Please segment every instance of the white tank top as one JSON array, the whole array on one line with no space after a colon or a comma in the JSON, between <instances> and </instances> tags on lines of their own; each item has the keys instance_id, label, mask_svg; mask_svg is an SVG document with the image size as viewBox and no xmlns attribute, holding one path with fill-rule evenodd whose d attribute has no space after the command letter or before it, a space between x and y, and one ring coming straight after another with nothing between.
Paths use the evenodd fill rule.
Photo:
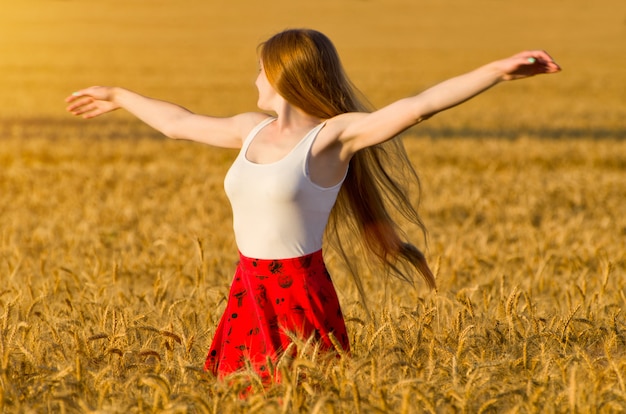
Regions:
<instances>
[{"instance_id":1,"label":"white tank top","mask_svg":"<svg viewBox=\"0 0 626 414\"><path fill-rule=\"evenodd\" d=\"M265 164L257 164L247 159L246 155L250 144L261 129L276 119L268 118L255 127L244 141L238 156L225 176L224 187L232 207L234 232L238 249L244 256L261 259L281 259L297 257L315 252L322 248L322 239L329 216L343 181L334 186L326 188L318 186L309 179L308 162L311 147L324 123L313 128L288 154L278 161Z\"/></svg>"}]
</instances>

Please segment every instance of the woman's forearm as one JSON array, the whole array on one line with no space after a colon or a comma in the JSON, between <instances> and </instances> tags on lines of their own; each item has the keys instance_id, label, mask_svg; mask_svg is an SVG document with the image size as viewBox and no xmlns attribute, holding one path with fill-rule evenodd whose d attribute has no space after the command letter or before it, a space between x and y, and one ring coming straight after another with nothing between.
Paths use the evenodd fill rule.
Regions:
<instances>
[{"instance_id":1,"label":"woman's forearm","mask_svg":"<svg viewBox=\"0 0 626 414\"><path fill-rule=\"evenodd\" d=\"M506 59L494 61L465 74L447 80L425 91L414 98L419 119L423 119L464 102L485 91L502 81L528 78L540 74L556 73L561 70L560 66L553 60L549 54L542 50L523 51Z\"/></svg>"},{"instance_id":2,"label":"woman's forearm","mask_svg":"<svg viewBox=\"0 0 626 414\"><path fill-rule=\"evenodd\" d=\"M418 120L419 119L427 118L447 109L451 108L468 100L491 88L503 80L503 73L496 61L467 73L451 78L436 85L426 90L414 97Z\"/></svg>"},{"instance_id":3,"label":"woman's forearm","mask_svg":"<svg viewBox=\"0 0 626 414\"><path fill-rule=\"evenodd\" d=\"M177 127L178 123L186 117L194 115L190 111L176 104L144 96L123 88L115 87L111 91L112 102L131 113L145 123L169 137L174 138L180 138L181 133L179 132Z\"/></svg>"}]
</instances>

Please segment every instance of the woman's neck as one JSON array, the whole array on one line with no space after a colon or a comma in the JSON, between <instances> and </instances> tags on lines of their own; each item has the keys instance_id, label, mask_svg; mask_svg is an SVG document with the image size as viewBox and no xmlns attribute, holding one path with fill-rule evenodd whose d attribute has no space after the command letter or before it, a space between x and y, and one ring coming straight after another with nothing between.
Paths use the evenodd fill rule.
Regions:
<instances>
[{"instance_id":1,"label":"woman's neck","mask_svg":"<svg viewBox=\"0 0 626 414\"><path fill-rule=\"evenodd\" d=\"M289 131L305 129L310 129L322 122L321 119L306 113L300 109L286 102L274 111L277 115L276 126L279 131Z\"/></svg>"}]
</instances>

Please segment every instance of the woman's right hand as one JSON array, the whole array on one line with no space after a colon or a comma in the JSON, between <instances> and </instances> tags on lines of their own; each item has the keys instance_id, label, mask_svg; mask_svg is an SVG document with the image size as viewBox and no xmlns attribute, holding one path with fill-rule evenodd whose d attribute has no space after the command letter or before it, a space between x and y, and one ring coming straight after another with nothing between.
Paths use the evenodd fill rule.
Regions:
<instances>
[{"instance_id":1,"label":"woman's right hand","mask_svg":"<svg viewBox=\"0 0 626 414\"><path fill-rule=\"evenodd\" d=\"M69 105L66 107L67 111L77 116L81 116L86 119L93 118L120 108L114 99L115 88L111 87L93 86L88 88L73 92L70 96L68 96L65 100Z\"/></svg>"}]
</instances>

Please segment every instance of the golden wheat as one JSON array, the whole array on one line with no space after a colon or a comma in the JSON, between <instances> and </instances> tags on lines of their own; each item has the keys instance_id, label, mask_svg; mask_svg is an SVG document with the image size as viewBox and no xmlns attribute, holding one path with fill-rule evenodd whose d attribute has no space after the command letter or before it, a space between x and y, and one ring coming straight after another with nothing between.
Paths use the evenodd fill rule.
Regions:
<instances>
[{"instance_id":1,"label":"golden wheat","mask_svg":"<svg viewBox=\"0 0 626 414\"><path fill-rule=\"evenodd\" d=\"M625 142L612 140L454 139L405 138L411 157L419 167L424 183L423 215L431 230L428 256L436 263L439 292L429 293L372 275L365 280L374 312L369 320L352 285L339 269L332 270L344 305L353 347L350 357L321 359L309 343L299 343L297 359L282 366L284 382L268 390L253 380L254 395L240 399L254 377L251 372L224 384L211 379L200 367L223 306L235 258L227 209L220 180L234 154L152 137L141 127L131 134L146 137L126 140L108 138L109 128L91 123L59 139L8 137L3 140L2 157L9 160L2 173L1 268L5 282L1 295L2 410L109 411L298 412L302 411L411 412L581 411L614 412L626 407L623 371L626 367L623 308L626 304L624 278L626 220L619 212L622 195L626 193L624 171ZM50 134L41 124L41 137Z\"/></svg>"},{"instance_id":2,"label":"golden wheat","mask_svg":"<svg viewBox=\"0 0 626 414\"><path fill-rule=\"evenodd\" d=\"M564 5L536 0L518 4L480 0L470 3L392 1L242 2L191 1L178 8L164 1L139 4L110 0L93 3L20 1L2 5L0 49L0 205L0 412L308 412L317 413L432 412L620 412L626 410L626 218L623 205L626 192L625 73L623 2L612 0L599 7L580 0ZM278 361L282 382L266 390L252 371L218 382L202 370L202 364L225 301L237 257L222 180L235 152L168 140L122 113L89 122L68 119L61 99L74 89L94 83L120 84L218 116L254 108L255 47L264 37L287 26L311 26L325 31L334 39L356 84L379 106L489 60L529 47L544 47L565 67L560 75L504 85L407 133L404 141L422 179L421 213L430 230L427 254L437 276L438 292L429 292L374 274L363 274L371 318L342 267L330 256L329 262L346 318L353 350L340 358L318 355L314 343L295 340L296 358ZM406 228L408 235L420 242L419 229Z\"/></svg>"}]
</instances>

